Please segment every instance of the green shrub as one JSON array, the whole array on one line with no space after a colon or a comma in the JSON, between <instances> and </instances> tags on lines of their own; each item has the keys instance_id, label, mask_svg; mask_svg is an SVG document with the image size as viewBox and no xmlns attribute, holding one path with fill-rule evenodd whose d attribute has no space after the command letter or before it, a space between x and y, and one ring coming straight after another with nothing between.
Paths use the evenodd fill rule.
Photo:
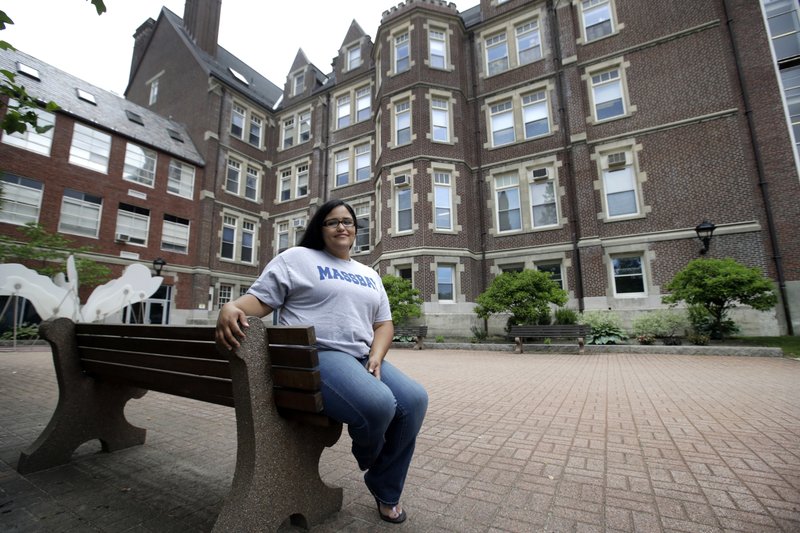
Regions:
<instances>
[{"instance_id":1,"label":"green shrub","mask_svg":"<svg viewBox=\"0 0 800 533\"><path fill-rule=\"evenodd\" d=\"M645 334L641 334L636 336L637 341L642 345L650 345L654 344L655 340L655 337L651 335Z\"/></svg>"},{"instance_id":2,"label":"green shrub","mask_svg":"<svg viewBox=\"0 0 800 533\"><path fill-rule=\"evenodd\" d=\"M740 330L733 320L725 318L717 323L711 313L702 305L695 304L688 307L688 311L689 321L695 334L719 339L735 335Z\"/></svg>"},{"instance_id":3,"label":"green shrub","mask_svg":"<svg viewBox=\"0 0 800 533\"><path fill-rule=\"evenodd\" d=\"M555 312L555 324L560 325L570 325L577 324L579 317L578 312L573 309L567 308L558 308Z\"/></svg>"},{"instance_id":4,"label":"green shrub","mask_svg":"<svg viewBox=\"0 0 800 533\"><path fill-rule=\"evenodd\" d=\"M444 343L445 340L443 336L439 335L438 334L435 338L435 342L438 343Z\"/></svg>"},{"instance_id":5,"label":"green shrub","mask_svg":"<svg viewBox=\"0 0 800 533\"><path fill-rule=\"evenodd\" d=\"M541 312L538 316L536 320L536 325L550 325L552 322L552 318L550 310L547 308Z\"/></svg>"},{"instance_id":6,"label":"green shrub","mask_svg":"<svg viewBox=\"0 0 800 533\"><path fill-rule=\"evenodd\" d=\"M589 325L592 329L591 333L586 338L586 343L598 345L617 344L628 338L621 326L621 321L618 315L611 311L596 311L587 311L582 314L578 323Z\"/></svg>"},{"instance_id":7,"label":"green shrub","mask_svg":"<svg viewBox=\"0 0 800 533\"><path fill-rule=\"evenodd\" d=\"M688 319L685 313L677 310L663 309L659 309L642 314L636 317L633 322L633 334L637 336L651 336L655 338L671 338L682 336L689 325Z\"/></svg>"},{"instance_id":8,"label":"green shrub","mask_svg":"<svg viewBox=\"0 0 800 533\"><path fill-rule=\"evenodd\" d=\"M488 336L488 332L482 328L476 326L472 326L471 331L473 335L474 341L479 342L486 340Z\"/></svg>"},{"instance_id":9,"label":"green shrub","mask_svg":"<svg viewBox=\"0 0 800 533\"><path fill-rule=\"evenodd\" d=\"M39 339L39 329L38 325L23 324L23 325L17 327L16 334L16 339L19 340ZM0 336L0 340L14 340L14 329L9 329Z\"/></svg>"},{"instance_id":10,"label":"green shrub","mask_svg":"<svg viewBox=\"0 0 800 533\"><path fill-rule=\"evenodd\" d=\"M710 340L710 336L705 334L691 333L688 337L689 342L695 345L704 346L708 345Z\"/></svg>"},{"instance_id":11,"label":"green shrub","mask_svg":"<svg viewBox=\"0 0 800 533\"><path fill-rule=\"evenodd\" d=\"M549 273L536 270L524 270L520 272L508 272L500 274L494 278L487 289L477 297L475 311L478 317L485 319L492 315L509 312L510 316L506 326L515 325L540 324L546 319L550 323L550 304L563 305L567 302L567 293L555 282L551 278Z\"/></svg>"},{"instance_id":12,"label":"green shrub","mask_svg":"<svg viewBox=\"0 0 800 533\"><path fill-rule=\"evenodd\" d=\"M389 301L392 314L392 319L395 326L405 325L409 319L420 317L423 300L420 296L420 291L414 288L408 280L392 275L387 274L381 278Z\"/></svg>"}]
</instances>

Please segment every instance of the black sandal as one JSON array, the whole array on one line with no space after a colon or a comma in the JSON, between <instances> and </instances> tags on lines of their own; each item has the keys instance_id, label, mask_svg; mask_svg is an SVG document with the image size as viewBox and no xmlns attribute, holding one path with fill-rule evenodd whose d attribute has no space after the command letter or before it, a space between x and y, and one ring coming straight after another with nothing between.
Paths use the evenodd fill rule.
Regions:
<instances>
[{"instance_id":1,"label":"black sandal","mask_svg":"<svg viewBox=\"0 0 800 533\"><path fill-rule=\"evenodd\" d=\"M381 510L381 503L376 497L375 499L379 515L382 520L391 523L399 524L405 521L407 517L405 510L402 510L396 517L392 517L384 514ZM392 507L392 511L397 512L396 505Z\"/></svg>"}]
</instances>

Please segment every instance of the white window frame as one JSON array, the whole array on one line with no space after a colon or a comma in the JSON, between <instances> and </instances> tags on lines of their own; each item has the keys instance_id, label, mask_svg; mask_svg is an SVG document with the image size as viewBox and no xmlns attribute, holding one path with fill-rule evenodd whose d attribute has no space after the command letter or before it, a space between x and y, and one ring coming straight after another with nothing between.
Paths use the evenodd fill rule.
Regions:
<instances>
[{"instance_id":1,"label":"white window frame","mask_svg":"<svg viewBox=\"0 0 800 533\"><path fill-rule=\"evenodd\" d=\"M355 121L356 123L368 120L371 116L371 101L372 97L371 88L368 84L367 86L360 87L355 89L356 102L355 111Z\"/></svg>"},{"instance_id":2,"label":"white window frame","mask_svg":"<svg viewBox=\"0 0 800 533\"><path fill-rule=\"evenodd\" d=\"M337 115L336 120L336 128L339 129L347 127L351 124L351 95L348 93L337 97L336 102L336 111Z\"/></svg>"},{"instance_id":3,"label":"white window frame","mask_svg":"<svg viewBox=\"0 0 800 533\"><path fill-rule=\"evenodd\" d=\"M438 303L455 303L456 299L457 269L455 264L440 264L436 263L436 295ZM444 285L449 285L451 289L451 298L441 298L442 291L441 288ZM442 276L443 272L449 274L449 283L445 284Z\"/></svg>"},{"instance_id":4,"label":"white window frame","mask_svg":"<svg viewBox=\"0 0 800 533\"><path fill-rule=\"evenodd\" d=\"M538 19L532 19L516 26L515 29L515 38L517 58L517 65L523 65L532 63L542 58L541 32L540 32ZM524 57L524 53L531 49L534 57L530 58ZM522 48L528 41L532 41L531 47Z\"/></svg>"},{"instance_id":5,"label":"white window frame","mask_svg":"<svg viewBox=\"0 0 800 533\"><path fill-rule=\"evenodd\" d=\"M517 172L510 172L497 175L493 180L495 207L496 226L498 234L504 234L521 232L524 228L521 193L519 176ZM515 210L518 212L519 227L511 227L512 218L509 214L508 218L508 223L509 227L506 229L501 228L501 213L510 213ZM513 206L509 203L508 209L501 210L501 194L508 194L512 191L516 191L516 197L517 205ZM509 200L513 198L510 195Z\"/></svg>"},{"instance_id":6,"label":"white window frame","mask_svg":"<svg viewBox=\"0 0 800 533\"><path fill-rule=\"evenodd\" d=\"M98 196L71 189L66 188L62 197L62 201L58 229L60 233L70 234L93 238L98 238L102 213L102 198Z\"/></svg>"},{"instance_id":7,"label":"white window frame","mask_svg":"<svg viewBox=\"0 0 800 533\"><path fill-rule=\"evenodd\" d=\"M150 85L148 101L148 105L152 106L157 103L159 90L159 78L157 77L151 80L149 84Z\"/></svg>"},{"instance_id":8,"label":"white window frame","mask_svg":"<svg viewBox=\"0 0 800 533\"><path fill-rule=\"evenodd\" d=\"M248 125L249 123L248 140L249 144L257 148L261 148L262 146L264 128L263 130L264 121L263 117L251 111L250 110Z\"/></svg>"},{"instance_id":9,"label":"white window frame","mask_svg":"<svg viewBox=\"0 0 800 533\"><path fill-rule=\"evenodd\" d=\"M551 275L551 279L557 282L562 289L566 291L566 278L564 274L564 265L562 260L545 260L541 261L537 261L535 264L536 271L551 272L545 267L557 267L558 273L557 277Z\"/></svg>"},{"instance_id":10,"label":"white window frame","mask_svg":"<svg viewBox=\"0 0 800 533\"><path fill-rule=\"evenodd\" d=\"M507 99L490 105L490 119L491 125L490 129L491 133L491 147L497 147L504 146L512 144L516 142L516 130L514 116L514 108L512 98ZM511 132L511 139L505 142L498 142L498 135L509 131ZM511 123L509 127L498 128L499 125L505 126L505 124L497 124L496 122L504 122L509 120Z\"/></svg>"},{"instance_id":11,"label":"white window frame","mask_svg":"<svg viewBox=\"0 0 800 533\"><path fill-rule=\"evenodd\" d=\"M510 69L510 57L506 31L505 30L489 37L484 40L485 54L485 65L487 77L498 75ZM492 54L499 50L502 55L498 55L492 59Z\"/></svg>"},{"instance_id":12,"label":"white window frame","mask_svg":"<svg viewBox=\"0 0 800 533\"><path fill-rule=\"evenodd\" d=\"M447 37L448 33L445 28L435 27L428 28L428 47L429 51L428 66L433 69L442 70L448 70L448 42Z\"/></svg>"},{"instance_id":13,"label":"white window frame","mask_svg":"<svg viewBox=\"0 0 800 533\"><path fill-rule=\"evenodd\" d=\"M395 186L393 194L394 213L395 211L394 221L395 235L408 234L413 232L414 228L414 200L413 189L411 185ZM407 214L408 222L408 227L401 228L401 214ZM401 210L401 200L404 207ZM404 174L398 174L397 176L406 175Z\"/></svg>"},{"instance_id":14,"label":"white window frame","mask_svg":"<svg viewBox=\"0 0 800 533\"><path fill-rule=\"evenodd\" d=\"M647 296L648 282L646 271L646 259L644 253L623 253L609 256L609 265L614 298L641 298ZM618 291L617 280L624 277L636 277L641 276L642 291L632 292L622 292ZM631 259L639 259L639 269L638 273L634 272L622 274L617 273L621 269L620 260Z\"/></svg>"},{"instance_id":15,"label":"white window frame","mask_svg":"<svg viewBox=\"0 0 800 533\"><path fill-rule=\"evenodd\" d=\"M548 99L548 92L545 88L522 95L522 119L523 134L526 140L540 137L551 134L550 106ZM546 131L532 135L528 135L528 123L544 123L546 127Z\"/></svg>"},{"instance_id":16,"label":"white window frame","mask_svg":"<svg viewBox=\"0 0 800 533\"><path fill-rule=\"evenodd\" d=\"M413 142L412 112L411 102L411 98L404 98L393 103L393 145L396 147L401 146L405 146ZM400 143L400 134L407 131L407 141Z\"/></svg>"},{"instance_id":17,"label":"white window frame","mask_svg":"<svg viewBox=\"0 0 800 533\"><path fill-rule=\"evenodd\" d=\"M222 212L222 226L220 232L220 243L219 256L221 260L251 265L256 263L259 225L257 220L240 214L227 211ZM249 250L249 259L246 255L245 250Z\"/></svg>"},{"instance_id":18,"label":"white window frame","mask_svg":"<svg viewBox=\"0 0 800 533\"><path fill-rule=\"evenodd\" d=\"M277 224L276 237L276 253L280 253L290 247L290 225L289 221L282 221Z\"/></svg>"},{"instance_id":19,"label":"white window frame","mask_svg":"<svg viewBox=\"0 0 800 533\"><path fill-rule=\"evenodd\" d=\"M115 231L116 235L123 234L128 236L127 243L132 245L146 247L148 242L150 219L150 210L129 204L120 203L117 212L117 217Z\"/></svg>"},{"instance_id":20,"label":"white window frame","mask_svg":"<svg viewBox=\"0 0 800 533\"><path fill-rule=\"evenodd\" d=\"M615 67L594 72L589 75L590 83L593 115L594 121L600 123L625 117L628 113L624 87L623 69L620 65ZM609 102L615 102L620 101L622 106L622 111L618 113L600 118L600 106ZM609 99L610 94L617 97L613 99Z\"/></svg>"},{"instance_id":21,"label":"white window frame","mask_svg":"<svg viewBox=\"0 0 800 533\"><path fill-rule=\"evenodd\" d=\"M393 44L393 70L394 74L398 74L411 70L410 32L406 31L394 36L392 40Z\"/></svg>"},{"instance_id":22,"label":"white window frame","mask_svg":"<svg viewBox=\"0 0 800 533\"><path fill-rule=\"evenodd\" d=\"M260 193L259 195L261 180L261 173L258 168L248 164L243 185L243 195L246 199L254 201L259 201Z\"/></svg>"},{"instance_id":23,"label":"white window frame","mask_svg":"<svg viewBox=\"0 0 800 533\"><path fill-rule=\"evenodd\" d=\"M46 127L50 126L44 133L38 133L34 127L28 127L24 133L12 133L2 132L2 142L6 144L42 155L46 156L50 156L55 127L56 115L39 108L30 108L36 114L38 127ZM10 109L15 109L20 103L14 99L9 99L7 106Z\"/></svg>"},{"instance_id":24,"label":"white window frame","mask_svg":"<svg viewBox=\"0 0 800 533\"><path fill-rule=\"evenodd\" d=\"M360 203L353 203L353 208L356 214L357 226L356 235L356 239L354 243L354 252L357 253L368 252L370 249L370 206L369 202L364 202Z\"/></svg>"},{"instance_id":25,"label":"white window frame","mask_svg":"<svg viewBox=\"0 0 800 533\"><path fill-rule=\"evenodd\" d=\"M600 153L600 181L601 187L604 219L608 221L621 220L640 217L644 212L642 204L640 178L635 157L635 151L629 147L625 147L618 149L608 149ZM615 210L610 199L610 195L619 195L624 193L629 197L632 195L635 206L635 210L623 212ZM624 166L613 166L609 164L609 157L613 154L624 154L625 160Z\"/></svg>"},{"instance_id":26,"label":"white window frame","mask_svg":"<svg viewBox=\"0 0 800 533\"><path fill-rule=\"evenodd\" d=\"M39 181L9 173L0 174L0 194L2 198L0 205L0 222L17 225L24 225L30 222L38 223L40 214L44 188L44 183Z\"/></svg>"},{"instance_id":27,"label":"white window frame","mask_svg":"<svg viewBox=\"0 0 800 533\"><path fill-rule=\"evenodd\" d=\"M293 89L292 96L298 96L303 94L305 90L305 71L293 75Z\"/></svg>"},{"instance_id":28,"label":"white window frame","mask_svg":"<svg viewBox=\"0 0 800 533\"><path fill-rule=\"evenodd\" d=\"M161 245L160 246L161 250L184 254L188 254L190 238L190 220L164 213L163 217Z\"/></svg>"},{"instance_id":29,"label":"white window frame","mask_svg":"<svg viewBox=\"0 0 800 533\"><path fill-rule=\"evenodd\" d=\"M312 117L311 108L304 108L298 110L292 114L283 116L280 120L281 128L281 142L279 150L287 150L307 142L311 139L311 121Z\"/></svg>"},{"instance_id":30,"label":"white window frame","mask_svg":"<svg viewBox=\"0 0 800 533\"><path fill-rule=\"evenodd\" d=\"M361 66L362 62L361 57L361 44L359 43L349 47L346 52L347 66L346 71L351 71Z\"/></svg>"},{"instance_id":31,"label":"white window frame","mask_svg":"<svg viewBox=\"0 0 800 533\"><path fill-rule=\"evenodd\" d=\"M101 131L84 125L80 123L74 123L73 136L70 148L69 161L71 164L79 166L105 174L108 174L108 168L112 138L110 135Z\"/></svg>"},{"instance_id":32,"label":"white window frame","mask_svg":"<svg viewBox=\"0 0 800 533\"><path fill-rule=\"evenodd\" d=\"M617 31L617 25L615 21L615 12L612 0L581 0L580 4L580 11L581 31L584 43L588 43L596 41L615 34ZM607 22L610 30L599 35L590 37L590 28L594 27ZM605 18L598 18L598 22L594 22L593 17L599 14L603 14Z\"/></svg>"},{"instance_id":33,"label":"white window frame","mask_svg":"<svg viewBox=\"0 0 800 533\"><path fill-rule=\"evenodd\" d=\"M233 137L243 140L245 135L247 115L247 111L245 107L235 102L232 104L231 115L231 121L230 132Z\"/></svg>"},{"instance_id":34,"label":"white window frame","mask_svg":"<svg viewBox=\"0 0 800 533\"><path fill-rule=\"evenodd\" d=\"M276 203L279 203L291 201L308 196L310 185L309 176L310 162L306 159L302 159L288 166L282 167L278 169L277 174L278 178L276 192Z\"/></svg>"},{"instance_id":35,"label":"white window frame","mask_svg":"<svg viewBox=\"0 0 800 533\"><path fill-rule=\"evenodd\" d=\"M452 172L434 169L433 189L433 206L434 210L433 217L433 223L434 231L441 232L450 232L454 231L453 186ZM447 224L440 224L443 214Z\"/></svg>"},{"instance_id":36,"label":"white window frame","mask_svg":"<svg viewBox=\"0 0 800 533\"><path fill-rule=\"evenodd\" d=\"M174 195L189 199L193 198L195 175L195 166L182 162L175 159L171 159L169 167L168 177L167 192Z\"/></svg>"},{"instance_id":37,"label":"white window frame","mask_svg":"<svg viewBox=\"0 0 800 533\"><path fill-rule=\"evenodd\" d=\"M450 112L451 102L449 98L443 96L432 94L430 98L431 116L431 140L434 142L451 143L451 114Z\"/></svg>"},{"instance_id":38,"label":"white window frame","mask_svg":"<svg viewBox=\"0 0 800 533\"><path fill-rule=\"evenodd\" d=\"M536 230L558 227L560 225L559 220L559 205L558 186L555 178L552 174L552 168L548 167L540 167L531 170L529 174L529 201L531 208L531 226ZM537 207L552 205L554 212L554 220L548 224L537 225L537 219L536 215ZM547 200L547 196L541 194L541 187L549 188L549 193L552 194L552 201L538 201L540 199Z\"/></svg>"},{"instance_id":39,"label":"white window frame","mask_svg":"<svg viewBox=\"0 0 800 533\"><path fill-rule=\"evenodd\" d=\"M335 170L334 174L335 178L334 183L334 187L339 187L347 185L350 183L350 150L348 149L338 150L334 155L335 163Z\"/></svg>"},{"instance_id":40,"label":"white window frame","mask_svg":"<svg viewBox=\"0 0 800 533\"><path fill-rule=\"evenodd\" d=\"M137 183L151 188L154 187L157 161L157 152L131 142L127 142L122 176L123 180Z\"/></svg>"}]
</instances>

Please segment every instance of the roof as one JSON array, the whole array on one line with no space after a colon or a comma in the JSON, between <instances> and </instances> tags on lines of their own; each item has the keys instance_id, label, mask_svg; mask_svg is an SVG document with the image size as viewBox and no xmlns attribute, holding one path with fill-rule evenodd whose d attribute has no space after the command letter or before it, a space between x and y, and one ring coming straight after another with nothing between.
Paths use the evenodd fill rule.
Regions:
<instances>
[{"instance_id":1,"label":"roof","mask_svg":"<svg viewBox=\"0 0 800 533\"><path fill-rule=\"evenodd\" d=\"M283 95L283 90L253 69L224 48L217 45L217 56L213 57L196 45L186 31L184 27L182 18L165 7L162 7L162 14L186 43L187 47L196 58L203 69L209 74L221 80L255 102L268 109L273 109ZM233 72L239 73L246 82L245 84Z\"/></svg>"},{"instance_id":2,"label":"roof","mask_svg":"<svg viewBox=\"0 0 800 533\"><path fill-rule=\"evenodd\" d=\"M15 83L24 87L33 98L57 103L61 109L57 112L69 115L82 122L89 123L137 142L170 154L202 167L205 163L192 141L185 126L155 113L106 90L97 87L18 50L0 50L0 68L13 72L18 72L17 61L38 71L38 79L21 73L16 74ZM176 141L172 132L176 132L184 142ZM79 89L84 92L85 99L78 96ZM87 99L94 99L93 104Z\"/></svg>"},{"instance_id":3,"label":"roof","mask_svg":"<svg viewBox=\"0 0 800 533\"><path fill-rule=\"evenodd\" d=\"M482 22L482 15L479 4L460 13L460 16L462 19L466 28L473 26Z\"/></svg>"}]
</instances>

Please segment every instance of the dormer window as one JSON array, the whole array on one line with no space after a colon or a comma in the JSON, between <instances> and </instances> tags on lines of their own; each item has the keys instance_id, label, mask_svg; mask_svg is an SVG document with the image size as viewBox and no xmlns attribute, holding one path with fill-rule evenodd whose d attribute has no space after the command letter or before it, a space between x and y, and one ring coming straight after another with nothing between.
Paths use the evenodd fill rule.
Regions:
<instances>
[{"instance_id":1,"label":"dormer window","mask_svg":"<svg viewBox=\"0 0 800 533\"><path fill-rule=\"evenodd\" d=\"M130 121L140 125L144 126L143 118L139 114L129 110L125 110L125 111L127 117Z\"/></svg>"},{"instance_id":2,"label":"dormer window","mask_svg":"<svg viewBox=\"0 0 800 533\"><path fill-rule=\"evenodd\" d=\"M94 105L96 105L96 101L94 95L80 88L76 88L77 97L82 100Z\"/></svg>"},{"instance_id":3,"label":"dormer window","mask_svg":"<svg viewBox=\"0 0 800 533\"><path fill-rule=\"evenodd\" d=\"M29 77L38 81L41 81L40 75L38 70L21 62L17 62L17 72L25 75Z\"/></svg>"},{"instance_id":4,"label":"dormer window","mask_svg":"<svg viewBox=\"0 0 800 533\"><path fill-rule=\"evenodd\" d=\"M305 73L301 73L294 76L293 85L293 96L297 96L302 94L305 90Z\"/></svg>"},{"instance_id":5,"label":"dormer window","mask_svg":"<svg viewBox=\"0 0 800 533\"><path fill-rule=\"evenodd\" d=\"M242 74L232 68L229 67L228 69L233 76L240 82L247 86L249 85L249 83L246 77Z\"/></svg>"},{"instance_id":6,"label":"dormer window","mask_svg":"<svg viewBox=\"0 0 800 533\"><path fill-rule=\"evenodd\" d=\"M361 49L360 44L350 47L347 51L347 70L351 70L355 69L361 65Z\"/></svg>"},{"instance_id":7,"label":"dormer window","mask_svg":"<svg viewBox=\"0 0 800 533\"><path fill-rule=\"evenodd\" d=\"M168 128L167 127L167 131L170 137L174 140L178 142L183 143L184 141L181 135L178 131Z\"/></svg>"}]
</instances>

